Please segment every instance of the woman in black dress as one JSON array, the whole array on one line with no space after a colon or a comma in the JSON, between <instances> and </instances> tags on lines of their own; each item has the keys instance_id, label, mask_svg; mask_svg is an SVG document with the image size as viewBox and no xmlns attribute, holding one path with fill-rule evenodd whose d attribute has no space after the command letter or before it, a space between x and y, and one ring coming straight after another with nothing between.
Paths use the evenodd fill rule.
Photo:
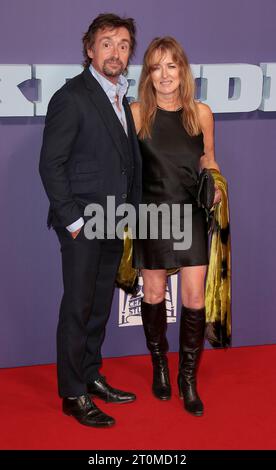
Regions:
<instances>
[{"instance_id":1,"label":"woman in black dress","mask_svg":"<svg viewBox=\"0 0 276 470\"><path fill-rule=\"evenodd\" d=\"M139 140L143 162L143 203L167 204L170 209L173 204L179 204L181 229L185 224L184 204L192 204L192 241L189 249L175 250L174 243L176 239L172 229L169 238L163 240L159 229L157 238L138 239L134 241L134 267L141 269L144 285L144 296L141 306L142 319L148 348L151 352L153 367L153 393L158 399L167 400L171 395L171 389L167 359L168 343L166 337L166 317L165 292L168 270L180 267L182 304L180 328L179 363L178 385L180 397L184 399L185 409L197 417L203 415L203 404L196 390L196 373L203 345L205 324L204 285L208 262L206 217L203 209L198 207L196 201L197 182L200 168L218 168L214 155L213 117L210 109L207 105L194 101L194 81L187 58L181 46L173 37L155 38L145 53L139 88L139 102L132 103L131 107ZM214 204L220 201L220 190L216 189ZM161 216L159 216L157 225L160 230Z\"/></svg>"}]
</instances>

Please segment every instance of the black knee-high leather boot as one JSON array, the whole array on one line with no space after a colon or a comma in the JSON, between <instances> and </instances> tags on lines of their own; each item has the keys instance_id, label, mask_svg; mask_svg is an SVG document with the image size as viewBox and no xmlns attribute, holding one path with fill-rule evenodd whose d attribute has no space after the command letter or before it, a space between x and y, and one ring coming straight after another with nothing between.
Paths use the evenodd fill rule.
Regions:
<instances>
[{"instance_id":1,"label":"black knee-high leather boot","mask_svg":"<svg viewBox=\"0 0 276 470\"><path fill-rule=\"evenodd\" d=\"M205 327L205 308L197 309L191 309L183 306L181 311L180 332L179 363L178 385L180 397L184 399L184 406L186 410L196 416L201 416L203 413L203 404L197 392L197 370L203 348Z\"/></svg>"},{"instance_id":2,"label":"black knee-high leather boot","mask_svg":"<svg viewBox=\"0 0 276 470\"><path fill-rule=\"evenodd\" d=\"M143 325L146 338L147 346L151 354L153 369L153 379L152 390L154 395L161 400L168 400L171 396L171 388L169 374L168 363L166 354L168 350L168 344L166 336L167 322L165 300L157 304L150 304L143 301L141 303L141 312Z\"/></svg>"}]
</instances>

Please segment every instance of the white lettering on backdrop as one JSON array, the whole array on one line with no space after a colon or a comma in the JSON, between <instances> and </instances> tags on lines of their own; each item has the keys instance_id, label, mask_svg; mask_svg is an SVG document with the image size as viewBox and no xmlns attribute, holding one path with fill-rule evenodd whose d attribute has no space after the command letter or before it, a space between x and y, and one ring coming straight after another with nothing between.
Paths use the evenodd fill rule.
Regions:
<instances>
[{"instance_id":1,"label":"white lettering on backdrop","mask_svg":"<svg viewBox=\"0 0 276 470\"><path fill-rule=\"evenodd\" d=\"M276 63L263 63L259 65L243 64L192 64L191 67L198 84L198 90L197 99L209 105L214 113L238 113L254 111L258 109L264 111L276 111ZM78 65L42 65L12 64L10 65L0 65L0 117L39 116L45 116L50 98L66 81L82 71L82 67ZM129 86L127 96L132 100L137 99L138 85L142 65L131 65L128 74ZM32 80L32 86L37 88L37 101L29 101L19 87L23 83Z\"/></svg>"}]
</instances>

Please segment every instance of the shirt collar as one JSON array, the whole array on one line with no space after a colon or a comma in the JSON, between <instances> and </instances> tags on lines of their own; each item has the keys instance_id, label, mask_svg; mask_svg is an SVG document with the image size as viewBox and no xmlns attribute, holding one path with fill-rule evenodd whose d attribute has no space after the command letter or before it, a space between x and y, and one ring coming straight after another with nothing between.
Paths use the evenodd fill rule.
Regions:
<instances>
[{"instance_id":1,"label":"shirt collar","mask_svg":"<svg viewBox=\"0 0 276 470\"><path fill-rule=\"evenodd\" d=\"M91 72L94 77L102 87L112 103L112 104L115 103L116 99L116 95L118 95L121 103L123 97L127 91L128 86L128 82L126 78L122 75L119 76L117 84L114 84L109 80L102 75L94 68L92 64L91 63L89 68Z\"/></svg>"}]
</instances>

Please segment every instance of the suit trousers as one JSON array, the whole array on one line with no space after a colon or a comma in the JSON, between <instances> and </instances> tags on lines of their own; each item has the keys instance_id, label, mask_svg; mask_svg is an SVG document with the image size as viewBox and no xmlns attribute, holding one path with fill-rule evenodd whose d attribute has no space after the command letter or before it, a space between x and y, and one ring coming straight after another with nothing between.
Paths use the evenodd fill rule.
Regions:
<instances>
[{"instance_id":1,"label":"suit trousers","mask_svg":"<svg viewBox=\"0 0 276 470\"><path fill-rule=\"evenodd\" d=\"M78 396L87 393L87 382L97 379L100 375L99 370L102 362L101 349L105 334L105 328L110 312L114 290L114 284L123 250L123 240L117 239L98 239L88 240L84 234L84 226L74 240L66 228L55 228L61 246L64 292L61 303L57 334L57 362L58 388L60 397Z\"/></svg>"}]
</instances>

